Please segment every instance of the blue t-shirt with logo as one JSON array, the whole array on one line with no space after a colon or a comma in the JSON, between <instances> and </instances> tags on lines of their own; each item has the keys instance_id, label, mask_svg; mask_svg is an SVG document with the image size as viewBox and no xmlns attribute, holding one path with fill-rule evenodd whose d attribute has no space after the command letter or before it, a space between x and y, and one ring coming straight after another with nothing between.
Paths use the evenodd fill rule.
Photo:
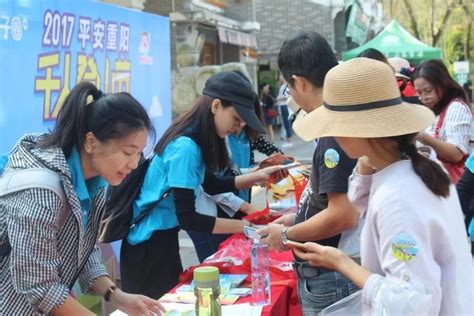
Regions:
<instances>
[{"instance_id":1,"label":"blue t-shirt with logo","mask_svg":"<svg viewBox=\"0 0 474 316\"><path fill-rule=\"evenodd\" d=\"M205 172L205 167L200 148L196 142L189 137L181 135L167 145L162 155L155 155L152 159L145 176L141 191L133 206L133 218L135 218L151 204L160 199L163 194L171 188L193 189L196 196L200 185L204 182ZM173 193L169 196L156 205L149 215L141 222L130 231L127 239L130 244L135 245L148 240L155 230L165 230L177 227L178 223Z\"/></svg>"},{"instance_id":2,"label":"blue t-shirt with logo","mask_svg":"<svg viewBox=\"0 0 474 316\"><path fill-rule=\"evenodd\" d=\"M251 161L251 151L250 142L248 137L245 132L241 132L240 136L233 135L235 134L230 134L227 136L228 144L231 154L232 161L236 163L240 168L249 168Z\"/></svg>"}]
</instances>

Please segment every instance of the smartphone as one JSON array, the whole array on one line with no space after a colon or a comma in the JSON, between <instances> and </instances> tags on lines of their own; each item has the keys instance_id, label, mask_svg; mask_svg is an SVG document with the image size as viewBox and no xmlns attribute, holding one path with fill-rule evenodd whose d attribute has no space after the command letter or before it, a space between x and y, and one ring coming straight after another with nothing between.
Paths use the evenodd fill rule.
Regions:
<instances>
[{"instance_id":1,"label":"smartphone","mask_svg":"<svg viewBox=\"0 0 474 316\"><path fill-rule=\"evenodd\" d=\"M291 248L296 248L302 251L306 251L306 249L304 243L299 242L291 240L288 240L287 242L287 246Z\"/></svg>"},{"instance_id":2,"label":"smartphone","mask_svg":"<svg viewBox=\"0 0 474 316\"><path fill-rule=\"evenodd\" d=\"M256 228L251 227L247 226L244 226L244 232L245 236L251 239L254 239L259 240L263 237L259 235Z\"/></svg>"}]
</instances>

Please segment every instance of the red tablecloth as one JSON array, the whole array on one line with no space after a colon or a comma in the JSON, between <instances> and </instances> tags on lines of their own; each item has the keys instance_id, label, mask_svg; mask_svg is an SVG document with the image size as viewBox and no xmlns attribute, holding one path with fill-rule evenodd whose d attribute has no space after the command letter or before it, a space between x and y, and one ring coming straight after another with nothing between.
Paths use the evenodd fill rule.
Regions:
<instances>
[{"instance_id":1,"label":"red tablecloth","mask_svg":"<svg viewBox=\"0 0 474 316\"><path fill-rule=\"evenodd\" d=\"M273 266L281 261L292 262L293 258L291 251L279 253L270 250L270 271L271 293L271 305L264 307L262 313L263 316L298 316L302 315L301 307L298 299L296 285L296 276L293 271L283 271ZM203 264L198 266L212 265L218 267L221 273L236 274L247 274L248 276L245 282L251 284L250 252L246 249L228 249L234 247L238 243L244 244L245 237L241 234L235 234L221 244L218 253L224 250L236 250L242 260L242 265L231 265L224 263L219 263ZM180 283L176 288L184 284L191 282L194 268L198 267L197 265L186 270L180 277ZM250 302L252 302L252 296L247 296L239 299L236 304Z\"/></svg>"}]
</instances>

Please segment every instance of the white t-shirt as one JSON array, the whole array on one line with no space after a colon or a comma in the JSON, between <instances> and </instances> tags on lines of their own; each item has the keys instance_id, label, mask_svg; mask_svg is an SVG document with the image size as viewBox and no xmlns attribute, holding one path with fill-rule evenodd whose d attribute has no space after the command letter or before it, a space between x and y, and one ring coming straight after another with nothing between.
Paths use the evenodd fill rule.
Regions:
<instances>
[{"instance_id":1,"label":"white t-shirt","mask_svg":"<svg viewBox=\"0 0 474 316\"><path fill-rule=\"evenodd\" d=\"M449 198L441 198L433 194L414 171L410 160L403 160L389 166L371 176L362 176L355 173L351 176L348 196L366 220L361 237L361 264L373 273L365 284L362 294L364 304L374 315L384 311L388 315L473 315L472 261L461 209L455 187L451 185Z\"/></svg>"},{"instance_id":2,"label":"white t-shirt","mask_svg":"<svg viewBox=\"0 0 474 316\"><path fill-rule=\"evenodd\" d=\"M282 84L280 86L276 102L278 106L287 105L287 98L283 93L287 84Z\"/></svg>"},{"instance_id":3,"label":"white t-shirt","mask_svg":"<svg viewBox=\"0 0 474 316\"><path fill-rule=\"evenodd\" d=\"M448 108L442 125L439 131L439 140L441 141L450 143L458 147L463 153L467 154L471 153L470 145L471 135L471 129L472 113L468 106L464 103L457 101L452 101ZM434 137L436 128L441 115L438 115L432 125L425 130L430 135Z\"/></svg>"}]
</instances>

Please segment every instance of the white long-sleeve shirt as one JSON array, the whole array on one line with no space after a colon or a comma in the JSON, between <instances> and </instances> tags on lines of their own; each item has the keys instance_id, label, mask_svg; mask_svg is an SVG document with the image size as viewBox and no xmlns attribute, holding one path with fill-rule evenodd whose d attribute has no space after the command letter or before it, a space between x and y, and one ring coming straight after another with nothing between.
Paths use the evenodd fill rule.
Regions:
<instances>
[{"instance_id":1,"label":"white long-sleeve shirt","mask_svg":"<svg viewBox=\"0 0 474 316\"><path fill-rule=\"evenodd\" d=\"M373 315L384 312L388 315L473 315L472 263L461 209L455 187L451 185L449 198L441 198L433 194L414 171L410 160L405 160L393 164L370 176L362 176L356 173L351 176L348 196L366 220L361 237L361 258L363 266L374 273L367 281L362 292L363 303Z\"/></svg>"}]
</instances>

